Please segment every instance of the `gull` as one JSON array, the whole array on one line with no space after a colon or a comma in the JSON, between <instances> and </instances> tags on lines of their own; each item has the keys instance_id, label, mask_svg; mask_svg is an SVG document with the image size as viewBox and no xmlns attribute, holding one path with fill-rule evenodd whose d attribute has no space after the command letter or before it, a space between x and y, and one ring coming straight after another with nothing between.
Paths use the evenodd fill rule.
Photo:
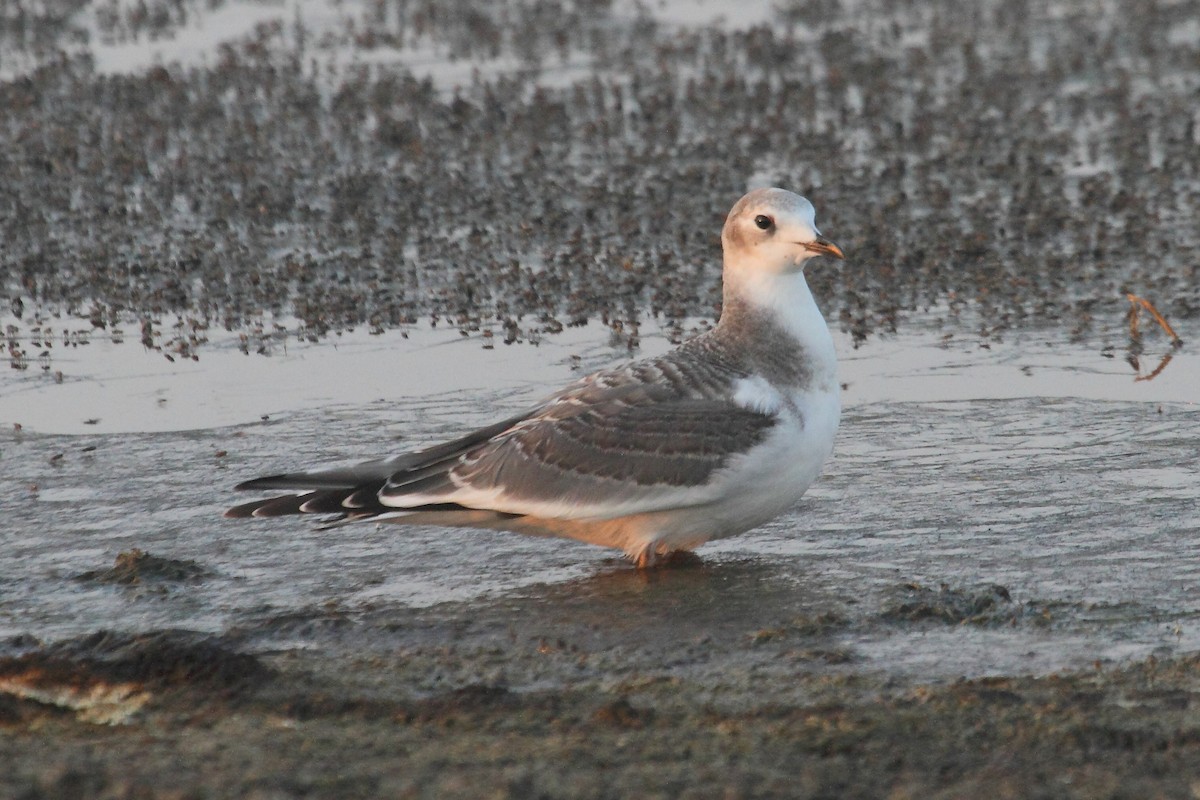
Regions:
<instances>
[{"instance_id":1,"label":"gull","mask_svg":"<svg viewBox=\"0 0 1200 800\"><path fill-rule=\"evenodd\" d=\"M641 569L661 564L706 542L751 530L790 509L818 476L832 448L841 413L834 341L805 280L804 267L815 256L845 257L839 247L818 233L812 203L781 188L751 190L732 207L723 228L723 308L717 325L666 354L595 372L563 388L530 410L437 446L352 465L263 477L239 484L236 489L293 492L229 508L225 517L271 517L295 514L337 514L330 524L369 520L419 525L484 528L568 538L621 550Z\"/></svg>"}]
</instances>

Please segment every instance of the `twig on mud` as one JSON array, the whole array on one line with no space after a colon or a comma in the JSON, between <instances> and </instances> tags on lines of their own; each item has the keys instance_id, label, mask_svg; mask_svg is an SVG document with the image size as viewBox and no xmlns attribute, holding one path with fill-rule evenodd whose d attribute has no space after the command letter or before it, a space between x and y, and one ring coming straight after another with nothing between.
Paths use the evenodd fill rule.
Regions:
<instances>
[{"instance_id":1,"label":"twig on mud","mask_svg":"<svg viewBox=\"0 0 1200 800\"><path fill-rule=\"evenodd\" d=\"M1140 308L1148 311L1171 340L1171 349L1179 349L1184 344L1165 319L1150 302L1132 293L1126 293L1131 305L1129 312L1130 342L1127 360L1137 373L1141 372L1139 355L1143 352L1140 326ZM1172 360L1172 353L1168 352L1162 358L1153 371L1145 375L1138 374L1135 378L1135 382L1152 380L1160 374Z\"/></svg>"},{"instance_id":2,"label":"twig on mud","mask_svg":"<svg viewBox=\"0 0 1200 800\"><path fill-rule=\"evenodd\" d=\"M1153 371L1145 375L1136 375L1135 382L1152 380L1160 374L1172 360L1173 356L1171 353L1167 353L1162 358L1159 363Z\"/></svg>"},{"instance_id":3,"label":"twig on mud","mask_svg":"<svg viewBox=\"0 0 1200 800\"><path fill-rule=\"evenodd\" d=\"M1171 340L1171 346L1176 349L1182 347L1183 341L1179 338L1166 320L1149 301L1135 294L1126 293L1131 305L1129 316L1130 324L1130 335L1132 340L1140 341L1139 320L1139 307L1146 309Z\"/></svg>"}]
</instances>

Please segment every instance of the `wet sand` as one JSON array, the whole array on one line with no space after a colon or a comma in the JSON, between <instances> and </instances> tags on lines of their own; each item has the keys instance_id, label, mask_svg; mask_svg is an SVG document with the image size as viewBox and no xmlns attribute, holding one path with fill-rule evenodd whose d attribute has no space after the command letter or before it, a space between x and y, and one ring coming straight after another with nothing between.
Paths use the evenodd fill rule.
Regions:
<instances>
[{"instance_id":1,"label":"wet sand","mask_svg":"<svg viewBox=\"0 0 1200 800\"><path fill-rule=\"evenodd\" d=\"M44 4L0 19L0 290L5 294L9 370L0 394L76 392L60 425L31 408L24 428L0 432L0 797L1200 797L1196 402L1178 384L1138 382L1139 394L1096 393L1095 375L1120 370L1131 386L1167 354L1170 371L1195 368L1187 345L1129 336L1126 291L1150 297L1187 339L1200 307L1199 31L1188 4L787 4L774 11L708 5L492 5L435 14L435 5ZM920 362L940 383L909 382L898 397L879 388L894 379L865 370L848 387L843 432L826 475L793 513L748 536L702 549L698 563L642 575L609 554L573 543L387 527L320 533L298 522L244 526L217 517L236 481L283 464L373 456L484 422L601 360L661 347L717 315L720 216L749 180L786 185L812 196L822 229L852 254L847 266L813 273L814 290L841 338L842 358L893 346L908 364L904 335L942 342L945 362ZM375 384L356 403L266 386L231 412L188 425L185 364L325 363L306 349L462 330L464 346L498 354L597 327L587 347L545 345L547 371L518 382L443 344L424 353L445 382L393 396ZM138 383L147 411L119 415L90 409L87 393L106 384L84 361L103 345L153 360L174 392ZM181 30L195 43L241 13L246 36L154 65L154 44ZM964 362L987 362L978 393L944 388L980 379ZM121 380L156 368L124 365Z\"/></svg>"},{"instance_id":2,"label":"wet sand","mask_svg":"<svg viewBox=\"0 0 1200 800\"><path fill-rule=\"evenodd\" d=\"M576 628L525 622L515 631L463 636L459 631L476 623L447 623L390 657L314 658L299 652L251 661L219 660L222 642L189 649L162 635L124 643L117 665L94 666L89 654L109 655L93 642L80 646L68 665L73 681L91 674L143 679L153 695L132 724L103 728L42 704L6 699L0 708L6 796L35 797L883 797L1194 797L1200 737L1195 708L1200 687L1200 663L1193 657L1039 677L998 677L924 685L899 684L885 676L846 676L809 666L837 658L810 648L820 636L821 621L769 636L731 630L672 640L605 670L596 663L617 661ZM546 675L544 687L515 692L478 675L483 664ZM686 667L736 664L701 677ZM441 677L443 686L416 693L410 686Z\"/></svg>"}]
</instances>

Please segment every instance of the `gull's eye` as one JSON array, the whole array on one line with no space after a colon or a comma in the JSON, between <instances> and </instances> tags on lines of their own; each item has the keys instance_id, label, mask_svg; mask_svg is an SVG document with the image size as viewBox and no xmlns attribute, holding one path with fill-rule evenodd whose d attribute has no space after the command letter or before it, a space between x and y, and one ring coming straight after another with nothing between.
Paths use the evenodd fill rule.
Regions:
<instances>
[{"instance_id":1,"label":"gull's eye","mask_svg":"<svg viewBox=\"0 0 1200 800\"><path fill-rule=\"evenodd\" d=\"M773 227L774 223L771 217L764 215L757 215L754 221L757 227L762 230L767 230Z\"/></svg>"}]
</instances>

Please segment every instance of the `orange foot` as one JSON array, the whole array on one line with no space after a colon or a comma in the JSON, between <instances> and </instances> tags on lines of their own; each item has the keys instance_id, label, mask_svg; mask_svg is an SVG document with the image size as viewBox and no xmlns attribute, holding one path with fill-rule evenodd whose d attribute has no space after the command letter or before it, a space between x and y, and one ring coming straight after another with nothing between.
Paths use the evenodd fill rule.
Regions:
<instances>
[{"instance_id":1,"label":"orange foot","mask_svg":"<svg viewBox=\"0 0 1200 800\"><path fill-rule=\"evenodd\" d=\"M689 550L676 550L663 553L657 553L648 548L638 553L634 559L635 567L640 570L663 568L686 568L702 566L704 562L701 557Z\"/></svg>"}]
</instances>

